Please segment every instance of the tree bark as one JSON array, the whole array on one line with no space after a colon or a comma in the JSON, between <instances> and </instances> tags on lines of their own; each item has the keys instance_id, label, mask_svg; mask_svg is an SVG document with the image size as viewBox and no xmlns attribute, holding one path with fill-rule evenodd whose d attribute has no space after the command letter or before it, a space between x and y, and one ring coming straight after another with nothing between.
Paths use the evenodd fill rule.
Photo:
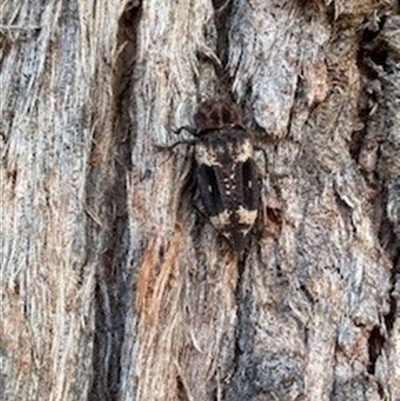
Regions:
<instances>
[{"instance_id":1,"label":"tree bark","mask_svg":"<svg viewBox=\"0 0 400 401\"><path fill-rule=\"evenodd\" d=\"M2 316L0 354L2 368L0 390L4 400L178 401L362 401L400 400L400 320L398 307L400 262L400 7L396 1L348 0L265 0L89 1L1 0L1 90L1 292ZM267 156L255 155L263 180L263 208L243 258L236 254L195 206L188 180L192 170L192 148L185 145L167 149L179 139L171 131L180 126L193 124L193 116L200 101L218 96L232 97L243 109L246 124Z\"/></svg>"}]
</instances>

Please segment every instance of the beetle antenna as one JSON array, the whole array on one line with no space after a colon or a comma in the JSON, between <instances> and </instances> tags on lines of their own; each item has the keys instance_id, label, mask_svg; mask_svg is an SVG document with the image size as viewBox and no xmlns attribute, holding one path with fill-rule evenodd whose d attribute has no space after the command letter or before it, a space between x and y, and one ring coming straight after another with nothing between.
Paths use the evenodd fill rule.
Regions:
<instances>
[{"instance_id":1,"label":"beetle antenna","mask_svg":"<svg viewBox=\"0 0 400 401\"><path fill-rule=\"evenodd\" d=\"M198 136L197 130L196 129L189 126L183 126L177 129L172 131L174 134L179 135L184 130L185 130L191 134L193 136Z\"/></svg>"}]
</instances>

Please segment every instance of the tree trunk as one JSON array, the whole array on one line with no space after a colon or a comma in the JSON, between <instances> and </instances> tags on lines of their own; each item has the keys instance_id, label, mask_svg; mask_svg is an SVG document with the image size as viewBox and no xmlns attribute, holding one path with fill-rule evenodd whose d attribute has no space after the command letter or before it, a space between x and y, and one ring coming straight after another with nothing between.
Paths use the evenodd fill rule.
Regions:
<instances>
[{"instance_id":1,"label":"tree trunk","mask_svg":"<svg viewBox=\"0 0 400 401\"><path fill-rule=\"evenodd\" d=\"M400 259L400 6L394 0L290 0L240 0L208 2L204 0L88 1L2 0L1 9L1 193L1 294L2 316L0 352L2 369L0 387L4 400L178 401L323 401L400 400L400 318L398 310ZM238 256L196 207L187 181L193 167L191 146L167 147L179 140L171 131L183 125L193 126L193 116L200 101L219 96L232 97L243 109L246 124L267 156L255 155L262 174L262 210L243 256Z\"/></svg>"}]
</instances>

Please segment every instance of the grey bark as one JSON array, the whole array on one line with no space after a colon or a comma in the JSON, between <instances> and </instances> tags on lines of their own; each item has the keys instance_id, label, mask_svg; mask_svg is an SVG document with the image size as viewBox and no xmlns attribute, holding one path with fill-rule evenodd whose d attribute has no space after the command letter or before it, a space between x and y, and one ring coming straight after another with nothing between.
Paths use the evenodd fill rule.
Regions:
<instances>
[{"instance_id":1,"label":"grey bark","mask_svg":"<svg viewBox=\"0 0 400 401\"><path fill-rule=\"evenodd\" d=\"M1 141L1 372L0 391L4 400L269 401L400 400L400 322L398 305L400 261L400 6L394 1L351 0L245 1L88 1L2 0L0 29ZM195 208L186 182L191 169L191 148L186 146L159 150L177 141L171 130L182 125L191 125L198 102L217 95L231 96L244 110L247 125L268 157L256 156L263 174L263 212L250 237L246 254L241 260Z\"/></svg>"}]
</instances>

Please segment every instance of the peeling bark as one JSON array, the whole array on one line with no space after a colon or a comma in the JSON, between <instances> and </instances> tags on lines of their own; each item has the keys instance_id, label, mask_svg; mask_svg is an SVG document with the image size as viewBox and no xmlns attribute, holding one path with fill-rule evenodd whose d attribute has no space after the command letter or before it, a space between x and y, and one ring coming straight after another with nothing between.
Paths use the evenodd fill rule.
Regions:
<instances>
[{"instance_id":1,"label":"peeling bark","mask_svg":"<svg viewBox=\"0 0 400 401\"><path fill-rule=\"evenodd\" d=\"M25 0L18 3L3 0L0 28L1 144L1 288L2 316L0 354L2 368L0 390L5 400L235 401L240 400L378 401L400 399L400 322L398 309L400 261L400 5L386 0L196 1L63 1ZM171 130L184 125L193 125L193 114L201 100L220 95L232 97L244 109L247 126L268 158L256 157L263 174L263 212L243 258L239 258L195 207L190 180L192 157L190 146L182 145L169 149L178 139Z\"/></svg>"}]
</instances>

